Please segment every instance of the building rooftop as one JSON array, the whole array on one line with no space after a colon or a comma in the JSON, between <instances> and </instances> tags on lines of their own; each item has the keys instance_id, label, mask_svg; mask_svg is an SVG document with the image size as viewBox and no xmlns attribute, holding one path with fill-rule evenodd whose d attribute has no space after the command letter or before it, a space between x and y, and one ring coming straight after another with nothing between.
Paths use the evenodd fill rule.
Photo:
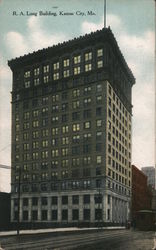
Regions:
<instances>
[{"instance_id":1,"label":"building rooftop","mask_svg":"<svg viewBox=\"0 0 156 250\"><path fill-rule=\"evenodd\" d=\"M52 47L45 48L28 54L8 61L8 64L12 70L16 68L18 66L23 66L29 63L30 62L36 62L44 60L52 57L61 55L62 53L68 49L68 53L71 48L77 48L78 43L80 47L83 46L83 42L88 42L92 44L95 44L97 40L99 43L100 39L102 41L109 42L117 55L124 69L129 77L130 81L132 85L135 83L135 79L132 72L127 64L123 55L112 32L109 26L108 28L104 28L95 32L92 32L71 40L65 41L62 43L58 43L57 45L53 45Z\"/></svg>"}]
</instances>

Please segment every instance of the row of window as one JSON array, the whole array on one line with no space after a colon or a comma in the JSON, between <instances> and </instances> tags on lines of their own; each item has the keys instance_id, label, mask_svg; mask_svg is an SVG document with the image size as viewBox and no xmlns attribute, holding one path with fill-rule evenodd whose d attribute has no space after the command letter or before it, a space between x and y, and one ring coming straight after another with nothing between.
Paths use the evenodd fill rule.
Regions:
<instances>
[{"instance_id":1,"label":"row of window","mask_svg":"<svg viewBox=\"0 0 156 250\"><path fill-rule=\"evenodd\" d=\"M109 94L108 103L110 107L112 107L113 112L117 114L115 115L118 115L119 111L120 110L123 116L124 114L125 116L125 118L129 118L129 121L131 121L131 117L130 113L128 116L128 113L126 109L119 99L117 95L115 93L110 85L109 84L109 88L108 90Z\"/></svg>"},{"instance_id":2,"label":"row of window","mask_svg":"<svg viewBox=\"0 0 156 250\"><path fill-rule=\"evenodd\" d=\"M74 123L76 124L72 124L72 130L73 132L80 131L81 129L81 124L79 123ZM83 129L90 129L91 127L91 121L85 121L83 124ZM69 126L67 125L63 126L62 125L61 130L62 134L70 132L69 131ZM34 128L38 128L40 126L39 121L40 120L34 120L36 121L32 121L32 127ZM59 129L61 128L56 127L54 128L52 128L52 135L57 135L59 133ZM23 125L23 129L25 130L30 128L30 123L28 122L24 122ZM96 127L99 128L97 127L102 127L102 121L103 120L100 119L96 120ZM42 120L42 126L47 126L48 124L48 118ZM20 130L20 124L16 124L15 127L16 132L19 132ZM55 119L57 118L56 116ZM54 117L53 118L54 120Z\"/></svg>"},{"instance_id":3,"label":"row of window","mask_svg":"<svg viewBox=\"0 0 156 250\"><path fill-rule=\"evenodd\" d=\"M75 65L80 64L82 60L82 56L80 54L73 57L73 64ZM84 54L84 59L85 63L92 60L92 53L91 51ZM53 66L53 71L58 71L60 68L60 63L61 62L57 61L55 62L54 62L52 66ZM36 76L40 75L41 71L41 67L39 66L35 68L34 67L33 74L35 76ZM71 62L70 58L67 58L63 60L63 67L66 68L70 66L70 60ZM50 64L47 64L43 66L43 73L46 74L44 73L49 73L50 71ZM97 56L98 60L100 59L98 58L103 56L103 49L101 48L97 50ZM24 72L24 78L27 79L25 78L30 78L31 74L31 70L28 70Z\"/></svg>"},{"instance_id":4,"label":"row of window","mask_svg":"<svg viewBox=\"0 0 156 250\"><path fill-rule=\"evenodd\" d=\"M95 183L91 183L91 181L87 179L86 180L80 181L76 180L74 181L70 181L66 180L66 181L59 182L55 180L56 181L51 183L47 182L44 182L40 184L35 182L29 185L30 184L26 184L26 183L21 185L21 189L20 190L23 192L46 192L51 190L52 191L64 190L77 189L77 190L82 189L90 189L92 184L94 184L96 188L102 187L101 186L101 180L97 179L96 181L95 179ZM18 193L19 187L19 185L14 185L12 188L12 192Z\"/></svg>"},{"instance_id":5,"label":"row of window","mask_svg":"<svg viewBox=\"0 0 156 250\"><path fill-rule=\"evenodd\" d=\"M42 108L41 112L38 110L36 110L32 111L32 117L35 118L39 117L40 113L43 116L48 116L49 112L49 108L47 107L43 107L45 108ZM91 117L93 113L93 110L91 109L86 109L84 110L83 111L83 119ZM80 120L81 116L80 110L79 112L71 112L72 120ZM98 116L102 115L102 107L100 106L98 107L96 107L95 112L96 116ZM61 121L63 122L68 121L69 115L70 114L62 114L61 117ZM24 112L24 114L21 118L25 120L29 120L30 118L30 112ZM57 116L53 115L51 119L52 123L57 122L60 120L58 114ZM20 121L20 117L19 113L16 113L15 115L15 119L16 123ZM64 111L68 111L68 107L67 104L62 104L62 110ZM58 108L58 106L52 106L52 113L53 113L55 109L55 111L59 111ZM90 100L86 100L87 103Z\"/></svg>"},{"instance_id":6,"label":"row of window","mask_svg":"<svg viewBox=\"0 0 156 250\"><path fill-rule=\"evenodd\" d=\"M54 196L50 197L50 199L47 197L41 197L41 205L44 206L48 205L48 199L50 203L51 201L51 205L58 205L58 196ZM69 196L65 195L60 197L61 203L63 205L68 205L69 203ZM90 204L91 201L90 196L89 194L85 194L84 196L83 194L83 204ZM79 199L80 199L79 195L73 195L72 198L72 204L74 205L78 205L79 203ZM95 196L94 194L94 199L95 203L102 203L102 195L100 194L96 194ZM38 206L39 202L39 198L37 197L32 197L31 202L32 200L32 206ZM22 205L25 206L29 206L29 198L23 198L22 201ZM18 206L18 199L14 199L14 207L17 206Z\"/></svg>"},{"instance_id":7,"label":"row of window","mask_svg":"<svg viewBox=\"0 0 156 250\"><path fill-rule=\"evenodd\" d=\"M90 221L91 215L90 209L83 209L83 220L86 221ZM72 220L74 221L78 221L79 219L79 210L77 209L72 209ZM53 209L51 212L51 216L50 220L55 221L59 220L58 219L58 211L57 209ZM61 212L61 220L67 221L68 219L68 209L63 209ZM102 209L95 209L95 220L102 220ZM48 219L48 211L44 209L42 209L41 212L41 220L43 221L47 221ZM36 210L32 210L32 214L31 212L32 217L32 221L37 221L38 219L38 211ZM26 210L23 211L22 220L24 221L28 221L28 211ZM14 219L15 221L18 220L18 213L16 210L14 213ZM107 213L110 214L110 213L111 212ZM110 218L110 215L109 216Z\"/></svg>"},{"instance_id":8,"label":"row of window","mask_svg":"<svg viewBox=\"0 0 156 250\"><path fill-rule=\"evenodd\" d=\"M47 181L51 179L52 180L57 180L58 178L58 172L56 171L51 172L51 175L49 172L45 172L45 171L40 174L35 174L37 173L30 174L26 173L21 176L21 179L24 181L29 181L31 179L33 181L39 181L37 180L41 179L41 181L47 180ZM81 176L82 177L90 177L91 175L91 169L89 168L84 168L81 172L82 172L81 174L79 168L71 171L71 175L73 178L77 178ZM69 172L68 170L64 170L59 174L61 174L61 178L69 178ZM96 167L95 171L96 171L95 175L101 175L101 169L100 167ZM15 182L19 180L19 174L15 175Z\"/></svg>"}]
</instances>

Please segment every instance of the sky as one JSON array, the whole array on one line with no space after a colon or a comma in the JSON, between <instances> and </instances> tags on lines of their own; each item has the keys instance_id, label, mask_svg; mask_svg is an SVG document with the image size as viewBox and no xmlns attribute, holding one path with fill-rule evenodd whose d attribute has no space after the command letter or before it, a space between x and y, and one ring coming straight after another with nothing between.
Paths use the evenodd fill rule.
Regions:
<instances>
[{"instance_id":1,"label":"sky","mask_svg":"<svg viewBox=\"0 0 156 250\"><path fill-rule=\"evenodd\" d=\"M0 0L0 30L1 34L0 39L0 130L0 164L7 165L11 165L11 103L12 73L7 65L7 61L13 58L21 56L32 52L85 34L103 28L104 19L103 14L103 0L21 0ZM110 26L112 31L125 58L136 79L136 83L133 87L132 94L133 111L132 140L132 163L140 168L144 166L150 166L154 165L155 158L154 153L154 109L155 105L154 94L155 90L154 81L154 40L155 36L154 29L154 0L107 0L107 27ZM48 11L57 15L42 16L38 13ZM75 13L72 15L61 15L67 13ZM88 15L88 11L92 11L93 15ZM16 12L19 15L12 14Z\"/></svg>"}]
</instances>

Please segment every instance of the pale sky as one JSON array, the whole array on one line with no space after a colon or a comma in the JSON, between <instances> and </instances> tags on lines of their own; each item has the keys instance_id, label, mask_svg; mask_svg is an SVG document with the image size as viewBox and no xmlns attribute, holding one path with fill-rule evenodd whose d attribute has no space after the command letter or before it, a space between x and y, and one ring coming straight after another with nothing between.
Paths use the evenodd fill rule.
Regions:
<instances>
[{"instance_id":1,"label":"pale sky","mask_svg":"<svg viewBox=\"0 0 156 250\"><path fill-rule=\"evenodd\" d=\"M0 39L0 129L0 164L7 165L11 165L11 94L12 76L11 71L7 65L7 60L56 44L102 28L103 26L103 0L21 0L0 0L0 30L1 34ZM154 0L107 0L107 26L110 26L115 36L119 46L124 56L136 79L136 83L132 90L133 100L132 98L133 108L132 147L132 163L139 167L154 165ZM58 16L39 16L39 11L47 11L56 12ZM13 11L27 13L38 13L37 16L28 15L18 16L13 16ZM66 16L58 15L60 11L75 13L71 16ZM91 16L87 15L87 11L91 11L96 14ZM76 15L77 10L81 15Z\"/></svg>"}]
</instances>

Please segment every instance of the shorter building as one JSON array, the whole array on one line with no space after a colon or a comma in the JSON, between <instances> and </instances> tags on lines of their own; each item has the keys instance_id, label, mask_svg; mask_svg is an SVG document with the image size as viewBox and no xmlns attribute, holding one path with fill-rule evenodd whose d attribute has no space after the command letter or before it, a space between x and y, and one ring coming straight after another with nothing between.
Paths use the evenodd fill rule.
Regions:
<instances>
[{"instance_id":1,"label":"shorter building","mask_svg":"<svg viewBox=\"0 0 156 250\"><path fill-rule=\"evenodd\" d=\"M11 190L11 167L9 166L4 165L0 164L0 192L5 192L9 193Z\"/></svg>"},{"instance_id":2,"label":"shorter building","mask_svg":"<svg viewBox=\"0 0 156 250\"><path fill-rule=\"evenodd\" d=\"M10 193L0 192L0 231L6 230L10 229Z\"/></svg>"},{"instance_id":3,"label":"shorter building","mask_svg":"<svg viewBox=\"0 0 156 250\"><path fill-rule=\"evenodd\" d=\"M132 165L132 199L131 214L132 222L134 222L135 223L138 211L143 210L149 210L151 209L152 197L152 192L148 186L147 183L147 176L140 170L136 167L137 166Z\"/></svg>"},{"instance_id":4,"label":"shorter building","mask_svg":"<svg viewBox=\"0 0 156 250\"><path fill-rule=\"evenodd\" d=\"M147 182L149 186L153 189L155 189L156 187L155 180L156 170L155 172L155 167L150 166L149 168L148 166L146 167L141 168L142 172L147 176Z\"/></svg>"}]
</instances>

